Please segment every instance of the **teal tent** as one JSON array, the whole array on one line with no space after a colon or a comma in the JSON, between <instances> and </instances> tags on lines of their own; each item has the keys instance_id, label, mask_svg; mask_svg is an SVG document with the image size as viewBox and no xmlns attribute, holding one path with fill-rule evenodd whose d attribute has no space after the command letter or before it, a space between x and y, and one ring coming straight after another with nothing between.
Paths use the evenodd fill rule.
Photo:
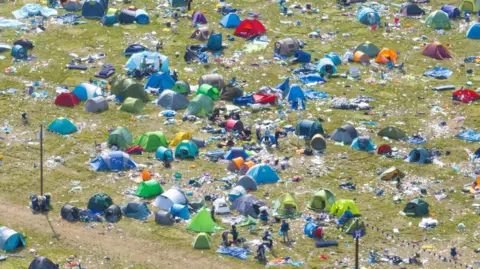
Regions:
<instances>
[{"instance_id":1,"label":"teal tent","mask_svg":"<svg viewBox=\"0 0 480 269\"><path fill-rule=\"evenodd\" d=\"M73 123L69 120L65 118L58 118L52 122L47 128L47 130L56 133L63 135L65 135L76 132L78 130L77 129Z\"/></svg>"},{"instance_id":2,"label":"teal tent","mask_svg":"<svg viewBox=\"0 0 480 269\"><path fill-rule=\"evenodd\" d=\"M364 8L359 9L357 13L357 20L363 24L370 25L379 25L380 23L380 17L379 15L374 9L366 7L362 7Z\"/></svg>"},{"instance_id":3,"label":"teal tent","mask_svg":"<svg viewBox=\"0 0 480 269\"><path fill-rule=\"evenodd\" d=\"M319 122L310 120L302 120L298 122L296 126L295 133L298 136L302 136L306 139L310 139L316 134L324 134L324 131L322 126Z\"/></svg>"},{"instance_id":4,"label":"teal tent","mask_svg":"<svg viewBox=\"0 0 480 269\"><path fill-rule=\"evenodd\" d=\"M109 134L107 141L108 145L114 145L118 147L120 149L124 149L129 145L133 144L132 134L125 128L123 127L117 127L116 129Z\"/></svg>"},{"instance_id":5,"label":"teal tent","mask_svg":"<svg viewBox=\"0 0 480 269\"><path fill-rule=\"evenodd\" d=\"M1 249L5 251L12 251L18 248L24 247L26 244L24 236L11 229L7 227L3 226L4 227L0 227L0 249Z\"/></svg>"},{"instance_id":6,"label":"teal tent","mask_svg":"<svg viewBox=\"0 0 480 269\"><path fill-rule=\"evenodd\" d=\"M197 145L193 142L188 140L184 140L176 147L175 152L175 157L178 158L182 159L191 158L195 158L196 155L198 155L198 149Z\"/></svg>"},{"instance_id":7,"label":"teal tent","mask_svg":"<svg viewBox=\"0 0 480 269\"><path fill-rule=\"evenodd\" d=\"M155 157L157 159L163 161L173 161L173 154L171 150L165 147L161 146L156 150Z\"/></svg>"}]
</instances>

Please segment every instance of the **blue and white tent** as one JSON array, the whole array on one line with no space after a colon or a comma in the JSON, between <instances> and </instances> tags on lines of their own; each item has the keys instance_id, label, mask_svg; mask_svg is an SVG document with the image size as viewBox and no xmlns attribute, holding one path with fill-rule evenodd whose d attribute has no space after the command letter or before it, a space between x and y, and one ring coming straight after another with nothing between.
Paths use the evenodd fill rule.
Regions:
<instances>
[{"instance_id":1,"label":"blue and white tent","mask_svg":"<svg viewBox=\"0 0 480 269\"><path fill-rule=\"evenodd\" d=\"M82 83L78 85L73 89L72 93L77 96L80 100L85 101L101 95L102 94L101 89L101 88L95 85L88 83Z\"/></svg>"},{"instance_id":2,"label":"blue and white tent","mask_svg":"<svg viewBox=\"0 0 480 269\"><path fill-rule=\"evenodd\" d=\"M233 13L228 13L230 14L226 14L220 21L220 25L221 25L226 28L236 28L241 22L241 20L237 14Z\"/></svg>"},{"instance_id":3,"label":"blue and white tent","mask_svg":"<svg viewBox=\"0 0 480 269\"><path fill-rule=\"evenodd\" d=\"M298 84L293 84L290 88L290 89L287 96L287 101L291 104L291 108L295 110L299 109L300 110L304 110L305 108L305 102L306 98L303 91Z\"/></svg>"},{"instance_id":4,"label":"blue and white tent","mask_svg":"<svg viewBox=\"0 0 480 269\"><path fill-rule=\"evenodd\" d=\"M0 249L4 251L11 251L25 246L26 244L24 236L11 229L7 227L3 226L4 227L0 227Z\"/></svg>"},{"instance_id":5,"label":"blue and white tent","mask_svg":"<svg viewBox=\"0 0 480 269\"><path fill-rule=\"evenodd\" d=\"M351 145L352 148L357 150L364 151L371 151L375 149L376 147L373 142L371 138L368 136L359 136L354 139Z\"/></svg>"},{"instance_id":6,"label":"blue and white tent","mask_svg":"<svg viewBox=\"0 0 480 269\"><path fill-rule=\"evenodd\" d=\"M127 62L125 66L131 70L139 69L142 63L143 59L145 59L146 64L152 66L155 72L160 72L168 73L169 69L168 62L168 57L161 54L157 52L144 51L137 53L133 54Z\"/></svg>"},{"instance_id":7,"label":"blue and white tent","mask_svg":"<svg viewBox=\"0 0 480 269\"><path fill-rule=\"evenodd\" d=\"M115 151L111 152L105 153L90 162L91 168L95 171L108 171L127 170L136 168L137 164L132 160L131 160L129 155L123 152L119 151Z\"/></svg>"},{"instance_id":8,"label":"blue and white tent","mask_svg":"<svg viewBox=\"0 0 480 269\"><path fill-rule=\"evenodd\" d=\"M380 23L380 17L379 15L374 9L366 7L362 7L364 8L359 9L357 13L357 20L363 24L370 25L379 25Z\"/></svg>"}]
</instances>

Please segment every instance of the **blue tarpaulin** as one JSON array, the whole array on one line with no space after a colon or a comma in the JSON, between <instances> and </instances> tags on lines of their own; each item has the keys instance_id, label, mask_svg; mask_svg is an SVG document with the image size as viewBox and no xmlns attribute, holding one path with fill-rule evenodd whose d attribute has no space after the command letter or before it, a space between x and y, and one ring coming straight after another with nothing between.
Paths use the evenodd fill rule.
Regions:
<instances>
[{"instance_id":1,"label":"blue tarpaulin","mask_svg":"<svg viewBox=\"0 0 480 269\"><path fill-rule=\"evenodd\" d=\"M311 100L326 99L328 98L328 94L325 92L318 91L311 89L307 89L309 90L304 90L304 94L306 98Z\"/></svg>"},{"instance_id":2,"label":"blue tarpaulin","mask_svg":"<svg viewBox=\"0 0 480 269\"><path fill-rule=\"evenodd\" d=\"M25 25L25 24L17 20L7 19L0 18L0 28L12 28L21 27Z\"/></svg>"},{"instance_id":3,"label":"blue tarpaulin","mask_svg":"<svg viewBox=\"0 0 480 269\"><path fill-rule=\"evenodd\" d=\"M439 67L435 67L434 69L427 71L424 74L424 76L430 77L438 79L446 79L452 75L453 73L452 71L447 68Z\"/></svg>"},{"instance_id":4,"label":"blue tarpaulin","mask_svg":"<svg viewBox=\"0 0 480 269\"><path fill-rule=\"evenodd\" d=\"M12 12L12 13L16 19L21 19L30 17L34 16L38 16L40 15L46 17L52 16L56 16L58 14L57 10L39 5L40 4L26 4L20 9Z\"/></svg>"},{"instance_id":5,"label":"blue tarpaulin","mask_svg":"<svg viewBox=\"0 0 480 269\"><path fill-rule=\"evenodd\" d=\"M409 138L408 141L411 144L423 144L427 142L427 139L422 137L411 137L413 138Z\"/></svg>"},{"instance_id":6,"label":"blue tarpaulin","mask_svg":"<svg viewBox=\"0 0 480 269\"><path fill-rule=\"evenodd\" d=\"M307 75L303 75L298 78L301 82L305 84L316 83L321 83L325 82L324 78L317 74L309 74Z\"/></svg>"},{"instance_id":7,"label":"blue tarpaulin","mask_svg":"<svg viewBox=\"0 0 480 269\"><path fill-rule=\"evenodd\" d=\"M475 142L480 141L480 132L477 132L470 129L462 131L456 135L456 137L466 141L473 142Z\"/></svg>"},{"instance_id":8,"label":"blue tarpaulin","mask_svg":"<svg viewBox=\"0 0 480 269\"><path fill-rule=\"evenodd\" d=\"M247 254L251 252L248 248L232 247L221 247L215 252L222 254L227 255L244 260L247 260Z\"/></svg>"}]
</instances>

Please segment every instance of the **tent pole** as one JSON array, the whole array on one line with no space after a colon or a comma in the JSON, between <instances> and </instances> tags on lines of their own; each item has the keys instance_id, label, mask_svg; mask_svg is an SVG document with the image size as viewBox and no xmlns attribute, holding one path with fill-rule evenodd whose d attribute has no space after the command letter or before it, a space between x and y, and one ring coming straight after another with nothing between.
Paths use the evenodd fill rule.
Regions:
<instances>
[{"instance_id":1,"label":"tent pole","mask_svg":"<svg viewBox=\"0 0 480 269\"><path fill-rule=\"evenodd\" d=\"M40 195L43 196L43 124L40 124Z\"/></svg>"}]
</instances>

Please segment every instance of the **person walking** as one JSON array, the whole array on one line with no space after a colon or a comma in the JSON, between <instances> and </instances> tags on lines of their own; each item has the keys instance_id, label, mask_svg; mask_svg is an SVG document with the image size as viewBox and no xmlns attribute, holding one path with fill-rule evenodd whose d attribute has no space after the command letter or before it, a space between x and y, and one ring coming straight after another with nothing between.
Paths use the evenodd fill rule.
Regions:
<instances>
[{"instance_id":1,"label":"person walking","mask_svg":"<svg viewBox=\"0 0 480 269\"><path fill-rule=\"evenodd\" d=\"M283 241L289 243L290 241L288 231L289 233L290 227L289 229L289 224L284 220L282 220L282 222L280 230L282 233L283 237Z\"/></svg>"}]
</instances>

